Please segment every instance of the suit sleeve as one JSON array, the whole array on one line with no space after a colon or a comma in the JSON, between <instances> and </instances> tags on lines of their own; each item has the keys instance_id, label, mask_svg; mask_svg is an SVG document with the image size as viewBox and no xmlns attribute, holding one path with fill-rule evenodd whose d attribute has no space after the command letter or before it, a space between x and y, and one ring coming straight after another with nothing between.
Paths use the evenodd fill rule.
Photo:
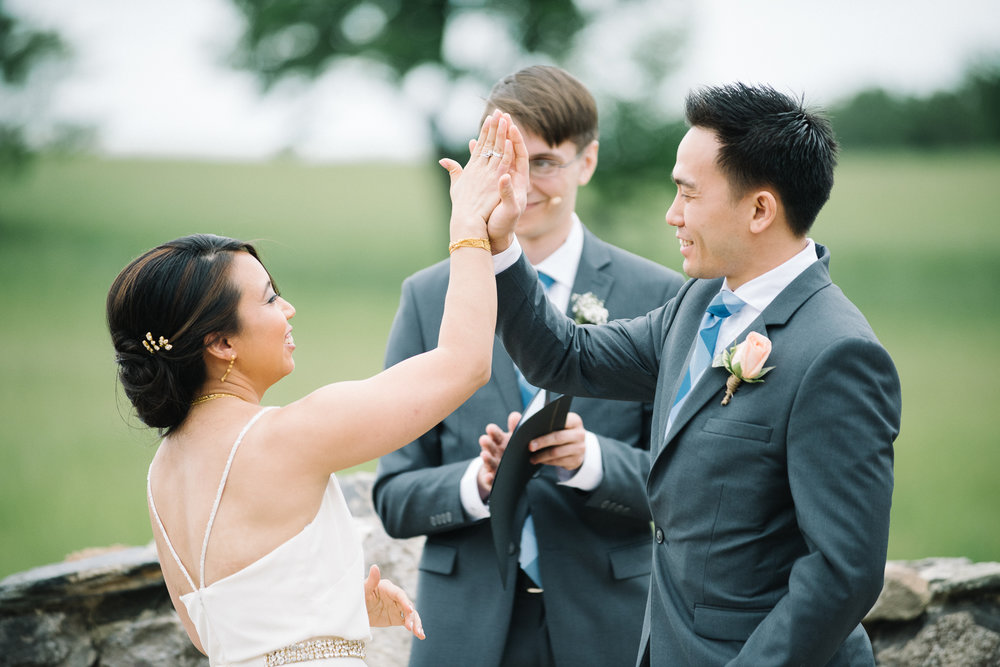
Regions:
<instances>
[{"instance_id":1,"label":"suit sleeve","mask_svg":"<svg viewBox=\"0 0 1000 667\"><path fill-rule=\"evenodd\" d=\"M590 509L646 522L652 519L645 488L650 466L652 403L647 401L641 404L639 419L634 425L636 440L627 442L604 433L607 419L585 422L585 427L596 435L601 454L602 481L589 492L585 503ZM684 282L681 275L658 266L651 268L635 265L635 259L625 257L617 265L623 273L618 275L643 276L639 282L630 281L624 289L640 289L641 296L634 293L616 298L619 302L623 299L630 304L627 311L634 314L648 309L652 310L666 303L675 296Z\"/></svg>"},{"instance_id":2,"label":"suit sleeve","mask_svg":"<svg viewBox=\"0 0 1000 667\"><path fill-rule=\"evenodd\" d=\"M395 538L405 538L453 529L473 522L466 519L461 503L459 487L461 478L467 467L468 461L442 465L440 434L442 428L439 424L416 440L393 452L381 457L377 466L373 495L374 506L388 534ZM390 331L385 360L386 368L436 346L436 340L427 340L421 322L421 314L417 304L415 284L409 279L404 282L399 306Z\"/></svg>"},{"instance_id":3,"label":"suit sleeve","mask_svg":"<svg viewBox=\"0 0 1000 667\"><path fill-rule=\"evenodd\" d=\"M669 309L665 307L631 320L617 320L604 325L578 325L548 302L533 270L522 255L514 265L497 276L498 298L498 315L497 330L507 351L530 383L556 391L574 395L652 403L655 394L665 318Z\"/></svg>"},{"instance_id":4,"label":"suit sleeve","mask_svg":"<svg viewBox=\"0 0 1000 667\"><path fill-rule=\"evenodd\" d=\"M893 483L893 443L900 426L901 401L899 380L889 354L874 339L842 338L816 357L802 380L792 408L787 437L788 476L798 523L809 552L792 565L787 593L751 635L733 665L790 664L825 664L873 605L882 588Z\"/></svg>"},{"instance_id":5,"label":"suit sleeve","mask_svg":"<svg viewBox=\"0 0 1000 667\"><path fill-rule=\"evenodd\" d=\"M588 494L587 507L627 516L644 521L652 520L646 492L646 482L650 466L650 451L648 406L644 406L643 415L643 436L639 447L633 447L622 441L597 434L601 449L603 476L601 483Z\"/></svg>"}]
</instances>

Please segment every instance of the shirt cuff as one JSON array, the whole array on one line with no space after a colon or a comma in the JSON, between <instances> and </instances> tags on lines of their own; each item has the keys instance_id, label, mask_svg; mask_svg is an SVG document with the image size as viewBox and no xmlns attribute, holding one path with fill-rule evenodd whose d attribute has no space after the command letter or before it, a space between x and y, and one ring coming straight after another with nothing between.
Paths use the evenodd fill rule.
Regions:
<instances>
[{"instance_id":1,"label":"shirt cuff","mask_svg":"<svg viewBox=\"0 0 1000 667\"><path fill-rule=\"evenodd\" d=\"M521 257L522 249L515 235L512 242L508 248L492 257L494 265L494 271L495 275L500 273L509 268Z\"/></svg>"},{"instance_id":2,"label":"shirt cuff","mask_svg":"<svg viewBox=\"0 0 1000 667\"><path fill-rule=\"evenodd\" d=\"M603 480L603 468L601 448L597 436L593 433L586 430L585 435L586 450L583 464L574 474L561 468L559 470L560 484L589 492L597 488ZM566 478L562 479L565 473Z\"/></svg>"},{"instance_id":3,"label":"shirt cuff","mask_svg":"<svg viewBox=\"0 0 1000 667\"><path fill-rule=\"evenodd\" d=\"M490 510L488 505L481 500L477 482L478 473L484 463L480 457L476 457L469 464L460 482L460 499L466 514L473 520L485 519L490 517Z\"/></svg>"}]
</instances>

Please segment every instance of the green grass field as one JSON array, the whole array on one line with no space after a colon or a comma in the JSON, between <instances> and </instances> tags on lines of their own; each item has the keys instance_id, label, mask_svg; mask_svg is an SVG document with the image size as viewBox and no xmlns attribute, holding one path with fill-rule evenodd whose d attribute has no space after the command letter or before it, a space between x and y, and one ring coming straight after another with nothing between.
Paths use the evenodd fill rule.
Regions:
<instances>
[{"instance_id":1,"label":"green grass field","mask_svg":"<svg viewBox=\"0 0 1000 667\"><path fill-rule=\"evenodd\" d=\"M371 165L315 167L283 162L261 165L80 159L44 160L19 180L0 183L0 276L3 286L0 342L0 576L60 559L73 550L116 543L145 544L151 536L144 500L145 470L158 438L136 421L116 384L112 352L103 321L104 297L115 274L135 255L164 240L195 231L207 231L255 240L282 291L298 309L295 324L297 370L265 397L271 403L287 402L326 382L377 373L403 277L445 256L447 211L443 180L434 167ZM1000 225L1000 154L887 155L849 154L843 158L833 195L812 236L831 248L833 277L865 313L896 361L903 383L903 430L896 444L896 476L890 558L965 555L977 560L999 560L1000 446L991 414L1000 397L991 363L1000 323ZM674 189L667 184L651 184L626 201L603 202L602 210L616 210L616 225L587 216L595 204L591 191L581 199L581 216L602 237L672 267L680 268L676 242L662 219Z\"/></svg>"}]
</instances>

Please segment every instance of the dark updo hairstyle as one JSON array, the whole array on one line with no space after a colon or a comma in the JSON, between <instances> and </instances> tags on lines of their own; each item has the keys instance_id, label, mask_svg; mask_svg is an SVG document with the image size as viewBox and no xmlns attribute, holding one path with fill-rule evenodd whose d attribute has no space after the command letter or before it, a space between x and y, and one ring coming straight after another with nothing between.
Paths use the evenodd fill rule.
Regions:
<instances>
[{"instance_id":1,"label":"dark updo hairstyle","mask_svg":"<svg viewBox=\"0 0 1000 667\"><path fill-rule=\"evenodd\" d=\"M112 284L107 299L107 322L116 354L119 378L126 394L143 423L168 435L185 420L195 393L207 378L203 350L218 338L239 333L237 310L240 293L228 275L236 252L246 252L259 261L258 253L249 243L209 234L195 234L165 243L141 255L122 270ZM160 342L160 336L168 340L170 349ZM151 334L152 343L146 339L147 332Z\"/></svg>"}]
</instances>

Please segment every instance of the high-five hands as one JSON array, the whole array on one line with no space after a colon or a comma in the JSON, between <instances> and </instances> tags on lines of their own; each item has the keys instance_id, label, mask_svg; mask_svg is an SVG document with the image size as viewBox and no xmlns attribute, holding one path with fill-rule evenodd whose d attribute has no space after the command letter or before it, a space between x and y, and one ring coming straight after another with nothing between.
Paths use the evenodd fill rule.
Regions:
<instances>
[{"instance_id":1,"label":"high-five hands","mask_svg":"<svg viewBox=\"0 0 1000 667\"><path fill-rule=\"evenodd\" d=\"M585 436L586 432L581 418L577 413L568 412L565 429L557 430L533 440L529 443L532 463L557 466L573 473L582 466L586 450ZM522 416L519 412L511 412L508 417L507 431L492 423L487 425L485 434L480 436L479 441L483 463L478 473L477 480L481 499L485 502L491 491L497 468L513 431Z\"/></svg>"},{"instance_id":2,"label":"high-five hands","mask_svg":"<svg viewBox=\"0 0 1000 667\"><path fill-rule=\"evenodd\" d=\"M463 238L478 233L489 236L494 254L507 248L511 243L516 223L526 206L529 173L528 152L522 135L509 116L497 110L485 120L478 139L470 141L470 159L464 168L453 160L445 158L439 162L449 173L451 182L450 191L452 202L452 239ZM484 224L477 232L469 231L466 221L471 216ZM456 225L466 225L463 230L456 230Z\"/></svg>"},{"instance_id":3,"label":"high-five hands","mask_svg":"<svg viewBox=\"0 0 1000 667\"><path fill-rule=\"evenodd\" d=\"M413 604L402 589L387 579L381 579L379 569L376 565L372 565L367 578L364 583L365 599L370 627L383 627L401 625L408 629L419 639L425 638L420 618Z\"/></svg>"}]
</instances>

